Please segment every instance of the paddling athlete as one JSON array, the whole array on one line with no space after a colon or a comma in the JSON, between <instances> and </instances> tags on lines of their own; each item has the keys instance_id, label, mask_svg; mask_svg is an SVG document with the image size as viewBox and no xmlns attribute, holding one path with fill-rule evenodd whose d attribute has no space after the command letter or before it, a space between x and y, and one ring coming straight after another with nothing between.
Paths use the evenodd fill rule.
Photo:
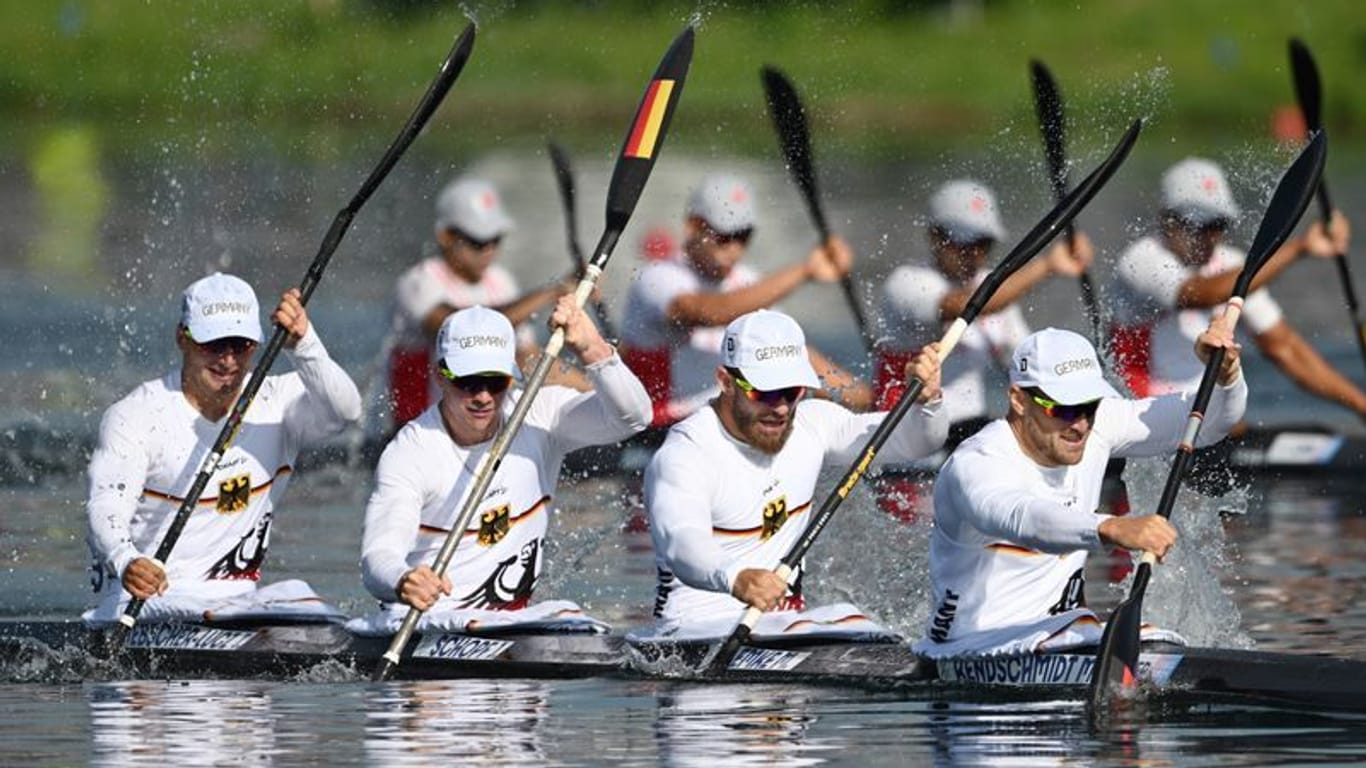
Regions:
<instances>
[{"instance_id":1,"label":"paddling athlete","mask_svg":"<svg viewBox=\"0 0 1366 768\"><path fill-rule=\"evenodd\" d=\"M424 259L404 272L397 280L392 332L395 342L388 359L394 430L419 414L439 395L434 385L431 345L443 321L454 311L476 305L490 306L505 314L514 325L520 327L518 354L521 364L536 353L535 340L530 328L523 325L534 313L552 304L557 297L572 290L571 283L554 283L522 295L511 272L496 261L504 237L514 229L514 221L506 211L497 188L487 180L461 176L444 187L436 202L435 240L440 254Z\"/></svg>"},{"instance_id":2,"label":"paddling athlete","mask_svg":"<svg viewBox=\"0 0 1366 768\"><path fill-rule=\"evenodd\" d=\"M191 621L255 617L319 616L336 620L343 616L297 579L257 588L269 542L274 509L285 493L300 446L334 435L359 418L362 400L353 381L329 356L295 289L284 293L273 320L288 332L285 345L296 371L267 377L175 546L166 564L150 556L157 548L240 393L261 339L258 301L251 286L234 276L215 272L186 288L174 339L183 359L180 368L143 384L105 412L89 469L90 489L87 510L96 607L82 615L90 626L114 623L132 595L146 601L140 621Z\"/></svg>"},{"instance_id":3,"label":"paddling athlete","mask_svg":"<svg viewBox=\"0 0 1366 768\"><path fill-rule=\"evenodd\" d=\"M960 315L973 293L989 273L985 265L992 248L1006 236L996 198L988 187L971 179L959 179L943 184L930 199L928 239L934 265L904 264L892 272L884 286L882 298L884 333L876 351L874 386L877 408L891 409L906 387L905 364L923 345L939 339L949 324ZM1072 245L1062 238L1040 259L1032 260L1003 283L964 334L954 355L943 364L944 405L950 424L947 445L950 449L989 422L984 379L988 369L1004 367L1010 353L1031 332L1017 301L1051 275L1076 278L1092 263L1094 252L1090 239L1079 232ZM906 521L916 518L920 480L891 469L878 478L879 503L886 512Z\"/></svg>"},{"instance_id":4,"label":"paddling athlete","mask_svg":"<svg viewBox=\"0 0 1366 768\"><path fill-rule=\"evenodd\" d=\"M1083 336L1053 327L1032 334L1013 352L1006 414L960 444L938 474L934 495L935 525L930 538L931 612L924 637L913 645L916 652L934 658L1053 650L1099 642L1100 628L1095 615L1086 607L1084 569L1088 553L1119 547L1165 556L1176 542L1176 529L1162 516L1114 516L1097 513L1105 468L1111 457L1170 455L1179 444L1194 394L1176 393L1136 400L1122 399L1105 379L1094 348ZM1227 350L1197 443L1204 446L1222 439L1243 414L1248 395L1231 329L1221 314L1198 336L1193 357L1205 360L1215 347ZM1179 641L1179 637L1163 632L1163 639Z\"/></svg>"},{"instance_id":5,"label":"paddling athlete","mask_svg":"<svg viewBox=\"0 0 1366 768\"><path fill-rule=\"evenodd\" d=\"M764 276L742 261L756 228L755 204L750 186L735 176L717 173L706 176L689 196L683 231L682 258L653 261L639 270L630 286L622 332L622 356L645 384L653 403L653 426L665 427L701 408L717 393L712 372L717 365L725 325L743 314L773 305L809 282L835 283L850 272L854 255L848 244L837 236L811 250L805 260ZM826 390L855 410L866 410L871 402L869 388L815 350L807 350Z\"/></svg>"},{"instance_id":6,"label":"paddling athlete","mask_svg":"<svg viewBox=\"0 0 1366 768\"><path fill-rule=\"evenodd\" d=\"M802 535L812 517L817 478L824 465L854 461L886 413L855 414L837 403L803 396L821 383L808 357L804 333L793 319L777 311L759 310L736 318L724 331L721 365L713 370L719 393L707 406L673 427L646 470L644 490L658 573L654 628L634 636L639 640L711 638L729 634L747 605L765 611L755 635L831 634L851 639L891 634L847 602L808 610L801 590L800 569L792 586L774 574L774 568ZM891 435L881 456L905 462L928 455L942 444L948 426L940 396L937 342L910 359L906 372L925 381L919 402Z\"/></svg>"},{"instance_id":7,"label":"paddling athlete","mask_svg":"<svg viewBox=\"0 0 1366 768\"><path fill-rule=\"evenodd\" d=\"M382 603L381 613L348 623L348 628L363 634L393 634L411 606L425 612L417 628L465 631L493 626L605 632L608 628L565 599L531 603L543 566L544 544L562 461L567 453L582 447L620 442L649 425L650 403L644 388L570 295L560 298L550 318L551 327L565 329L564 341L584 365L594 387L590 393L552 384L541 388L499 466L455 553L447 573L439 577L431 567L479 472L479 466L520 394L511 385L522 376L515 360L516 338L511 322L500 312L478 306L458 311L444 320L435 347L441 399L403 427L383 451L376 472L375 487L366 509L361 562L364 586Z\"/></svg>"},{"instance_id":8,"label":"paddling athlete","mask_svg":"<svg viewBox=\"0 0 1366 768\"><path fill-rule=\"evenodd\" d=\"M1117 322L1111 330L1110 352L1131 391L1140 396L1176 391L1193 391L1198 385L1203 368L1185 351L1211 315L1211 309L1227 299L1246 255L1223 242L1240 212L1221 167L1207 160L1191 157L1171 167L1162 177L1162 204L1158 232L1140 239L1125 250L1118 265L1113 305ZM1309 227L1305 238L1289 240L1256 274L1242 313L1258 348L1303 390L1352 410L1359 418L1366 418L1366 394L1322 358L1288 322L1266 285L1299 257L1306 254L1326 259L1349 250L1350 228L1345 218L1336 211L1327 231L1317 220Z\"/></svg>"}]
</instances>

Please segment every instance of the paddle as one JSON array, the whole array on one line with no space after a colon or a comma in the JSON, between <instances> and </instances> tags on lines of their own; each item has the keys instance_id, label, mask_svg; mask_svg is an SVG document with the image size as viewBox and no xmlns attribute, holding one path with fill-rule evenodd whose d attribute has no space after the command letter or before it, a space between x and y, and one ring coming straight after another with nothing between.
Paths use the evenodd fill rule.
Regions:
<instances>
[{"instance_id":1,"label":"paddle","mask_svg":"<svg viewBox=\"0 0 1366 768\"><path fill-rule=\"evenodd\" d=\"M772 67L766 66L761 69L761 76L770 112L780 143L785 163L805 201L822 243L827 243L831 236L819 195L805 111L795 88L782 72ZM875 343L850 274L841 278L841 286L866 348L872 352Z\"/></svg>"},{"instance_id":2,"label":"paddle","mask_svg":"<svg viewBox=\"0 0 1366 768\"><path fill-rule=\"evenodd\" d=\"M1298 101L1305 118L1306 128L1310 135L1321 130L1321 95L1320 78L1316 64L1307 46L1300 39L1292 38L1289 42L1289 48L1294 85ZM1338 253L1335 258L1338 273L1355 329L1358 346L1364 362L1366 362L1366 322L1363 318L1346 254ZM1321 178L1317 188L1317 192L1322 221L1327 225L1331 217L1333 209L1325 180Z\"/></svg>"},{"instance_id":3,"label":"paddle","mask_svg":"<svg viewBox=\"0 0 1366 768\"><path fill-rule=\"evenodd\" d=\"M1051 73L1040 60L1031 60L1032 81L1036 111L1043 138L1050 182L1056 198L1060 200L1066 194L1068 177L1065 150L1065 127L1063 103L1055 81ZM1083 302L1092 330L1092 336L1098 347L1102 344L1102 321L1096 301L1094 287L1089 272L1083 271L1079 276L1080 290ZM1075 225L1069 224L1066 231L1069 244L1075 240Z\"/></svg>"},{"instance_id":4,"label":"paddle","mask_svg":"<svg viewBox=\"0 0 1366 768\"><path fill-rule=\"evenodd\" d=\"M984 280L973 293L959 317L955 319L941 339L941 360L955 347L964 332L1004 281L1046 246L1100 190L1127 156L1141 130L1142 120L1135 120L1105 161L1068 194L1037 224ZM894 429L914 404L924 385L922 380L914 377L876 430L859 456L812 518L802 536L782 559L775 573L786 582L839 506L854 488ZM707 674L719 674L727 668L734 655L747 640L763 613L751 606L745 612L739 624L701 668Z\"/></svg>"},{"instance_id":5,"label":"paddle","mask_svg":"<svg viewBox=\"0 0 1366 768\"><path fill-rule=\"evenodd\" d=\"M569 251L575 263L576 275L582 279L585 268L585 258L579 243L577 233L575 195L575 183L567 152L557 142L549 141L548 147L566 217L566 226ZM619 338L604 304L600 301L594 301L593 304L599 328L605 337L612 339Z\"/></svg>"},{"instance_id":6,"label":"paddle","mask_svg":"<svg viewBox=\"0 0 1366 768\"><path fill-rule=\"evenodd\" d=\"M640 103L617 160L607 194L605 230L575 292L575 300L581 308L591 293L634 209L662 146L685 81L693 53L694 28L690 25L673 41L657 68ZM564 331L558 328L553 334L506 422L502 425L485 455L481 458L463 505L432 566L438 576L444 574L475 511L484 500L484 495L563 345ZM412 606L371 677L376 681L386 680L397 665L423 611Z\"/></svg>"},{"instance_id":7,"label":"paddle","mask_svg":"<svg viewBox=\"0 0 1366 768\"><path fill-rule=\"evenodd\" d=\"M1235 326L1250 284L1257 272L1292 232L1308 204L1321 175L1326 151L1326 136L1319 131L1285 173L1275 190L1233 289L1226 310L1231 326ZM1128 597L1115 608L1105 629L1091 679L1089 700L1093 713L1102 711L1101 707L1112 699L1117 689L1131 689L1137 685L1142 601L1157 556L1145 551L1140 561ZM1169 518L1183 477L1190 464L1204 412L1207 408L1225 351L1220 347L1210 355L1155 514Z\"/></svg>"},{"instance_id":8,"label":"paddle","mask_svg":"<svg viewBox=\"0 0 1366 768\"><path fill-rule=\"evenodd\" d=\"M474 42L476 26L471 22L462 31L418 105L384 155L349 203L338 212L300 286L302 304L308 302L332 256L355 216L385 178L434 113L469 59ZM247 410L284 345L288 332L277 324L273 335L252 372L161 542L154 556L159 563L166 562L211 477L242 424ZM127 633L135 624L145 601L134 598L128 604L107 640L110 649L117 650L122 646Z\"/></svg>"}]
</instances>

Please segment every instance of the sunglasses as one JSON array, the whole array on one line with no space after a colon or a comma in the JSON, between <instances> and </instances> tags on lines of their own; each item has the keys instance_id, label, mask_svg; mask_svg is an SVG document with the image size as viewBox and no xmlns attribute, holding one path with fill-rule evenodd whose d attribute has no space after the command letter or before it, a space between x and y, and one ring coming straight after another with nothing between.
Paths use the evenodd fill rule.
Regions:
<instances>
[{"instance_id":1,"label":"sunglasses","mask_svg":"<svg viewBox=\"0 0 1366 768\"><path fill-rule=\"evenodd\" d=\"M747 228L730 234L720 233L708 226L708 235L710 240L719 246L726 246L733 243L737 243L743 246L747 246L753 234L753 228Z\"/></svg>"},{"instance_id":2,"label":"sunglasses","mask_svg":"<svg viewBox=\"0 0 1366 768\"><path fill-rule=\"evenodd\" d=\"M231 353L236 356L243 356L256 348L257 342L244 337L226 337L207 342L199 342L193 339L188 329L184 330L184 336L198 347L201 352L209 356L218 357Z\"/></svg>"},{"instance_id":3,"label":"sunglasses","mask_svg":"<svg viewBox=\"0 0 1366 768\"><path fill-rule=\"evenodd\" d=\"M480 240L472 237L456 229L451 229L450 232L458 239L466 244L473 249L478 250L483 250L496 247L500 245L502 239L501 235L485 240Z\"/></svg>"},{"instance_id":4,"label":"sunglasses","mask_svg":"<svg viewBox=\"0 0 1366 768\"><path fill-rule=\"evenodd\" d=\"M506 391L511 385L513 378L506 374L479 374L463 376L455 376L443 363L440 367L440 373L456 388L470 395L486 392L492 395L499 395Z\"/></svg>"},{"instance_id":5,"label":"sunglasses","mask_svg":"<svg viewBox=\"0 0 1366 768\"><path fill-rule=\"evenodd\" d=\"M1047 398L1038 390L1026 390L1034 402L1042 408L1046 416L1070 423L1084 417L1092 422L1101 400L1095 400L1084 403L1072 405L1064 405Z\"/></svg>"},{"instance_id":6,"label":"sunglasses","mask_svg":"<svg viewBox=\"0 0 1366 768\"><path fill-rule=\"evenodd\" d=\"M803 386L794 386L781 388L773 390L760 390L743 378L737 369L727 368L727 372L738 387L749 401L761 403L770 406L776 406L781 403L791 404L800 400L805 395L807 387Z\"/></svg>"}]
</instances>

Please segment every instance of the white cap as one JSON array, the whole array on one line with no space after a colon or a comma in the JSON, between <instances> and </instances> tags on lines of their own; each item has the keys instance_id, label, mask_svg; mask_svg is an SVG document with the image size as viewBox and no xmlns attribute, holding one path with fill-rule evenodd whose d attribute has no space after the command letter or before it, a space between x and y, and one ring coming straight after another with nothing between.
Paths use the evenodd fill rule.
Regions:
<instances>
[{"instance_id":1,"label":"white cap","mask_svg":"<svg viewBox=\"0 0 1366 768\"><path fill-rule=\"evenodd\" d=\"M690 196L687 207L687 215L701 218L708 226L719 234L730 235L753 228L756 221L752 190L744 181L732 175L718 173L706 176Z\"/></svg>"},{"instance_id":2,"label":"white cap","mask_svg":"<svg viewBox=\"0 0 1366 768\"><path fill-rule=\"evenodd\" d=\"M1188 158L1173 166L1164 173L1161 184L1163 208L1196 225L1202 225L1221 220L1231 221L1237 218L1240 212L1223 171L1213 162L1199 158Z\"/></svg>"},{"instance_id":3,"label":"white cap","mask_svg":"<svg viewBox=\"0 0 1366 768\"><path fill-rule=\"evenodd\" d=\"M460 178L447 185L439 195L436 205L437 229L453 229L476 240L487 241L504 235L514 228L514 222L505 211L499 192L493 184L485 180L472 178Z\"/></svg>"},{"instance_id":4,"label":"white cap","mask_svg":"<svg viewBox=\"0 0 1366 768\"><path fill-rule=\"evenodd\" d=\"M262 338L258 301L250 284L235 276L217 272L190 284L183 293L181 322L195 342L204 343L223 338L234 337L247 338L259 343Z\"/></svg>"},{"instance_id":5,"label":"white cap","mask_svg":"<svg viewBox=\"0 0 1366 768\"><path fill-rule=\"evenodd\" d=\"M722 348L723 365L740 371L745 379L757 389L767 391L795 386L820 387L820 382L809 361L804 333L795 320L782 312L760 309L735 318L726 328Z\"/></svg>"},{"instance_id":6,"label":"white cap","mask_svg":"<svg viewBox=\"0 0 1366 768\"><path fill-rule=\"evenodd\" d=\"M1037 387L1051 399L1061 404L1072 405L1090 402L1103 398L1119 398L1119 393L1105 380L1102 368L1094 348L1086 338L1074 332L1050 327L1029 335L1013 352L1009 382L1022 388Z\"/></svg>"},{"instance_id":7,"label":"white cap","mask_svg":"<svg viewBox=\"0 0 1366 768\"><path fill-rule=\"evenodd\" d=\"M1006 233L1000 218L998 205L994 195L987 187L973 180L961 179L948 182L939 188L930 200L930 218L933 225L943 228L952 239L960 243L989 237L998 241L1004 239Z\"/></svg>"},{"instance_id":8,"label":"white cap","mask_svg":"<svg viewBox=\"0 0 1366 768\"><path fill-rule=\"evenodd\" d=\"M520 379L521 375L516 362L516 336L512 325L503 313L481 306L473 306L453 313L446 318L438 333L435 350L436 357L452 375L457 377L492 373L502 373Z\"/></svg>"}]
</instances>

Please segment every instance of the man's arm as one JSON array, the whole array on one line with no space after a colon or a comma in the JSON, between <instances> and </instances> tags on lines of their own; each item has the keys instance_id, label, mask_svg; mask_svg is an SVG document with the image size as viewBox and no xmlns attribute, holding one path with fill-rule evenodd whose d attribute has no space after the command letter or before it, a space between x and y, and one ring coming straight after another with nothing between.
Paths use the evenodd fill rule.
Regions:
<instances>
[{"instance_id":1,"label":"man's arm","mask_svg":"<svg viewBox=\"0 0 1366 768\"><path fill-rule=\"evenodd\" d=\"M1283 372L1301 388L1321 398L1341 405L1353 411L1359 418L1366 419L1366 394L1331 365L1286 322L1282 321L1266 331L1255 335L1254 340L1260 350Z\"/></svg>"},{"instance_id":2,"label":"man's arm","mask_svg":"<svg viewBox=\"0 0 1366 768\"><path fill-rule=\"evenodd\" d=\"M163 567L137 549L131 538L131 524L138 498L143 491L150 460L132 425L117 404L107 412L101 422L99 438L89 466L89 494L86 509L90 541L96 555L134 597L144 600L165 591L168 585Z\"/></svg>"},{"instance_id":3,"label":"man's arm","mask_svg":"<svg viewBox=\"0 0 1366 768\"><path fill-rule=\"evenodd\" d=\"M1075 277L1083 273L1093 260L1094 250L1090 240L1085 234L1078 232L1074 246L1065 239L1060 240L1051 247L1044 257L1031 260L1006 279L984 305L981 314L994 314L1014 303L1033 287L1051 275L1058 275ZM975 285L949 290L940 301L939 310L941 321L951 321L961 315L975 290Z\"/></svg>"}]
</instances>

